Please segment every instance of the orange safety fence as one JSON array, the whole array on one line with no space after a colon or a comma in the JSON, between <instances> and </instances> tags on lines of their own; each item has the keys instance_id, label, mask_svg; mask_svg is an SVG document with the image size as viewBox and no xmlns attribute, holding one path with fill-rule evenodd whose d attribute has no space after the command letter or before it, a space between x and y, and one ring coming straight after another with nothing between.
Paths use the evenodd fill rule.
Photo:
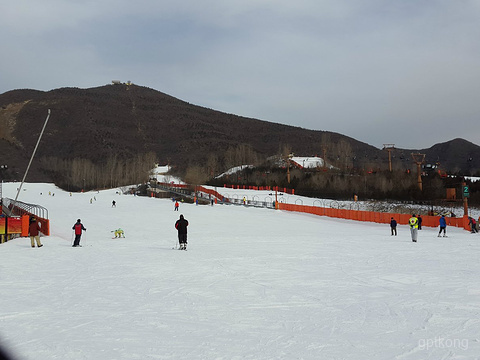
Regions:
<instances>
[{"instance_id":1,"label":"orange safety fence","mask_svg":"<svg viewBox=\"0 0 480 360\"><path fill-rule=\"evenodd\" d=\"M276 202L276 208L280 210L309 213L310 214L361 221L381 223L389 224L392 217L396 220L399 225L407 225L412 214L389 213L369 211L330 208L314 206L291 204ZM446 217L447 226L461 227L468 230L469 228L467 215L463 217ZM422 226L429 227L439 227L439 216L432 216L426 215L422 217ZM202 186L196 186L197 190L215 197L221 200L224 198L221 194L214 190L206 188ZM288 192L294 190L285 188L271 187L265 187L243 186L246 188L261 190L275 190ZM171 184L164 184L174 187L186 188L189 185ZM240 188L240 185L224 185L224 187L236 188Z\"/></svg>"},{"instance_id":2,"label":"orange safety fence","mask_svg":"<svg viewBox=\"0 0 480 360\"><path fill-rule=\"evenodd\" d=\"M327 208L314 206L278 203L278 209L288 211L300 212L323 216L361 221L389 224L392 217L396 220L399 225L407 225L412 214L387 213L381 212ZM468 220L468 216L462 217L446 217L447 226L461 227L467 230L469 229ZM432 216L426 215L422 217L422 226L429 227L438 227L440 216Z\"/></svg>"}]
</instances>

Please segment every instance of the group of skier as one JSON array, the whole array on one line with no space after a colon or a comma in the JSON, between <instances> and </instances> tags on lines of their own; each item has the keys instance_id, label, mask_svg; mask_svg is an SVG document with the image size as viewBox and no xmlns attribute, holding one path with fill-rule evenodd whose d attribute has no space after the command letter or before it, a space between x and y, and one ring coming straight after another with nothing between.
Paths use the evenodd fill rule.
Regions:
<instances>
[{"instance_id":1,"label":"group of skier","mask_svg":"<svg viewBox=\"0 0 480 360\"><path fill-rule=\"evenodd\" d=\"M180 247L180 250L186 250L187 244L187 228L189 224L182 214L175 224L175 228L177 229L178 233L178 239ZM73 225L72 230L74 230L75 238L74 242L72 247L81 247L80 242L82 232L87 230L81 222L81 219L77 219L77 222ZM34 247L34 236L37 241L38 247L44 246L40 242L38 232L40 229L37 222L32 222L30 232L31 238L32 247ZM125 237L124 231L120 228L113 231L111 231L115 233L115 238L120 238ZM36 224L38 230L35 237L33 229L35 228L32 224Z\"/></svg>"},{"instance_id":2,"label":"group of skier","mask_svg":"<svg viewBox=\"0 0 480 360\"><path fill-rule=\"evenodd\" d=\"M412 242L417 242L418 236L418 230L421 230L422 219L420 215L416 216L417 215L413 214L412 215L408 222L411 234ZM447 237L446 232L447 222L444 214L439 219L439 230L438 237ZM397 233L397 222L392 216L390 221L391 235L396 237ZM472 233L478 233L478 227L474 218L472 217L468 217L471 230ZM479 220L480 223L480 217Z\"/></svg>"},{"instance_id":3,"label":"group of skier","mask_svg":"<svg viewBox=\"0 0 480 360\"><path fill-rule=\"evenodd\" d=\"M182 214L174 225L178 232L178 241L180 246L180 250L186 250L187 244L187 228L189 224ZM42 247L43 245L40 241L39 232L40 234L41 229L37 220L33 216L30 220L29 233L31 241L31 246L35 248L35 240L38 247ZM420 215L412 214L411 218L408 221L412 242L417 242L418 236L418 230L422 230L422 219ZM75 238L72 246L75 247L81 246L80 243L82 232L87 230L81 222L81 219L77 219L77 222L73 225L72 230L74 230ZM439 230L438 237L441 237L443 232L443 237L447 237L446 232L447 223L444 215L442 215L439 220ZM397 222L392 216L390 221L391 235L396 237L397 233ZM474 218L468 217L472 233L478 233L478 226ZM125 237L124 231L121 229L112 230L115 234L115 238L120 238ZM179 205L178 201L172 198L175 203L174 206L174 211L179 211ZM112 200L112 207L116 207L116 202Z\"/></svg>"},{"instance_id":4,"label":"group of skier","mask_svg":"<svg viewBox=\"0 0 480 360\"><path fill-rule=\"evenodd\" d=\"M180 246L180 250L186 250L187 244L187 228L189 224L182 214L179 218L175 223L175 227L178 233L178 241ZM43 246L40 240L40 236L41 228L39 223L36 218L32 216L30 219L29 228L29 234L31 241L31 247L35 247L35 241L38 248ZM74 239L72 247L81 247L80 242L83 231L87 230L83 224L82 225L81 219L77 219L76 223L73 225L72 229L74 232ZM120 228L110 231L114 232L115 238L125 238L125 232ZM178 212L179 206L178 201L175 201L175 205L174 210ZM112 207L116 207L115 199L112 203Z\"/></svg>"}]
</instances>

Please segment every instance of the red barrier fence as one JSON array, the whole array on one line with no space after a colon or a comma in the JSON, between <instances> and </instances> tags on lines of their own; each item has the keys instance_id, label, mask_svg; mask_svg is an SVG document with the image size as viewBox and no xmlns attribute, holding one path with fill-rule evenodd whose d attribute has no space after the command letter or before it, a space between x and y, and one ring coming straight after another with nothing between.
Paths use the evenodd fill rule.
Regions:
<instances>
[{"instance_id":1,"label":"red barrier fence","mask_svg":"<svg viewBox=\"0 0 480 360\"><path fill-rule=\"evenodd\" d=\"M205 188L202 186L197 186L197 191L201 191L202 192L210 195L219 199L220 200L222 200L223 196L219 193L216 191L211 189Z\"/></svg>"},{"instance_id":2,"label":"red barrier fence","mask_svg":"<svg viewBox=\"0 0 480 360\"><path fill-rule=\"evenodd\" d=\"M339 218L354 220L389 224L392 217L396 220L398 224L407 224L411 214L386 213L369 211L353 210L330 208L319 207L304 205L289 204L283 203L278 203L278 209L281 210L301 212L317 215ZM447 226L461 227L469 231L468 216L462 217L446 217ZM426 215L422 217L422 226L431 227L439 227L439 216L430 216Z\"/></svg>"},{"instance_id":3,"label":"red barrier fence","mask_svg":"<svg viewBox=\"0 0 480 360\"><path fill-rule=\"evenodd\" d=\"M0 217L0 241L2 243L14 235L25 237L29 236L30 215L24 215L19 216L5 217ZM41 232L46 236L50 236L50 227L49 220L44 218L36 217L37 220L40 224L41 228Z\"/></svg>"},{"instance_id":4,"label":"red barrier fence","mask_svg":"<svg viewBox=\"0 0 480 360\"><path fill-rule=\"evenodd\" d=\"M396 220L399 225L407 225L412 214L389 213L346 209L328 208L315 206L291 204L276 202L277 209L282 210L307 213L317 215L354 220L389 224L392 217ZM293 194L293 189L280 188L276 187L260 187L232 185L224 185L225 188L258 190L281 191ZM461 227L469 231L468 216L462 217L446 217L447 226ZM439 227L439 216L432 216L426 215L422 217L422 226L429 227ZM202 186L197 186L196 190L213 196L221 200L224 198L221 194L214 190L206 188ZM175 184L174 187L188 187L188 185L183 185ZM173 184L166 184L171 186Z\"/></svg>"}]
</instances>

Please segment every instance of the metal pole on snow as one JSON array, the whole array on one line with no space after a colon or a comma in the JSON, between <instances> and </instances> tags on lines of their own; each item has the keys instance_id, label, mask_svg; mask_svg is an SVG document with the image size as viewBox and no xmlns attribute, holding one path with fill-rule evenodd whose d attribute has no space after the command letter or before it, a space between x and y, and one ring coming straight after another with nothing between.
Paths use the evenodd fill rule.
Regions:
<instances>
[{"instance_id":1,"label":"metal pole on snow","mask_svg":"<svg viewBox=\"0 0 480 360\"><path fill-rule=\"evenodd\" d=\"M50 109L48 109L48 114L40 134L33 152L28 165L21 183L16 195L12 208L12 212L15 207L18 197L24 182L27 175L32 162L37 149L48 121L51 113Z\"/></svg>"}]
</instances>

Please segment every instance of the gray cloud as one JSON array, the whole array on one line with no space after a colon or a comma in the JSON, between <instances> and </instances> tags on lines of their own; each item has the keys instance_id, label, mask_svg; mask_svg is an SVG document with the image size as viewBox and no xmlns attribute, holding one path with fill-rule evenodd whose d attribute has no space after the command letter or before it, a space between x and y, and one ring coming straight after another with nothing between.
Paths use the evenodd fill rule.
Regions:
<instances>
[{"instance_id":1,"label":"gray cloud","mask_svg":"<svg viewBox=\"0 0 480 360\"><path fill-rule=\"evenodd\" d=\"M480 88L480 46L478 40L480 7L478 1L407 1L397 2L374 0L286 1L282 0L200 1L187 0L178 2L146 0L133 2L122 0L85 1L19 0L1 8L0 15L0 38L2 42L2 55L0 59L0 92L21 88L47 90L65 86L88 87L103 85L114 79L127 80L162 91L192 103L235 114L317 130L335 131L379 147L384 143L395 143L397 147L422 148L458 137L480 144L479 116L480 105L477 99Z\"/></svg>"}]
</instances>

